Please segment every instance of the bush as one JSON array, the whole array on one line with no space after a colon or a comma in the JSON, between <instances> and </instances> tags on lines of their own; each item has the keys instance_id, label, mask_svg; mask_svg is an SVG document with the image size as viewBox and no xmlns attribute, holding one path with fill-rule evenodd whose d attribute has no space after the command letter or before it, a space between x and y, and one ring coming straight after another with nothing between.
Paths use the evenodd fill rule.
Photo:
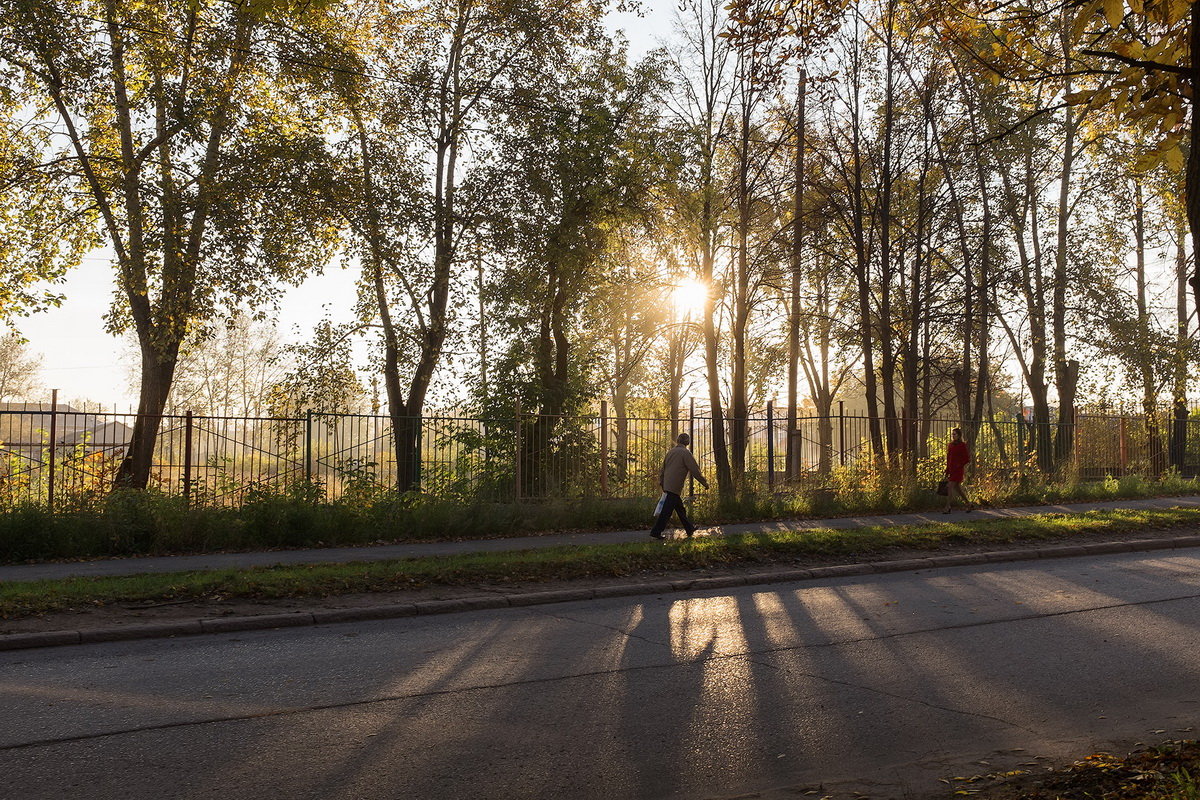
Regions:
<instances>
[{"instance_id":1,"label":"bush","mask_svg":"<svg viewBox=\"0 0 1200 800\"><path fill-rule=\"evenodd\" d=\"M119 491L53 514L38 505L15 506L0 514L0 561L9 563L38 560L328 546L431 540L499 538L547 531L649 529L655 498L612 499L592 498L516 503L458 501L378 489L352 493L328 502L319 483L303 481L285 487L257 486L245 492L241 506L187 505L181 498L150 491ZM822 486L793 487L773 494L745 492L719 502L714 493L699 494L689 502L689 515L700 525L738 522L935 509L943 500L933 493L934 478L874 474L853 466L837 467ZM1028 476L988 476L967 487L973 501L1001 505L1100 500L1200 492L1200 482L1171 473L1158 482L1134 475L1091 482L1036 482Z\"/></svg>"}]
</instances>

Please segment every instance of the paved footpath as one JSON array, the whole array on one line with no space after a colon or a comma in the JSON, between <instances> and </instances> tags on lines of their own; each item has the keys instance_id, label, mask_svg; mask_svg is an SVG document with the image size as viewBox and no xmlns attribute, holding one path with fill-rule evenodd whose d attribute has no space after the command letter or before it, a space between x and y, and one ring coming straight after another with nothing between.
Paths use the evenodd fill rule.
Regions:
<instances>
[{"instance_id":1,"label":"paved footpath","mask_svg":"<svg viewBox=\"0 0 1200 800\"><path fill-rule=\"evenodd\" d=\"M0 581L26 581L84 576L105 576L208 570L288 564L361 562L413 557L522 550L570 545L601 544L646 541L650 519L645 530L570 533L496 539L407 544L157 557L119 558L77 562L0 566ZM945 515L936 511L929 512L721 525L702 529L700 535L738 534L811 529L841 529L1016 517L1050 513L1081 513L1092 510L1122 508L1143 508L1200 507L1200 496L988 509Z\"/></svg>"}]
</instances>

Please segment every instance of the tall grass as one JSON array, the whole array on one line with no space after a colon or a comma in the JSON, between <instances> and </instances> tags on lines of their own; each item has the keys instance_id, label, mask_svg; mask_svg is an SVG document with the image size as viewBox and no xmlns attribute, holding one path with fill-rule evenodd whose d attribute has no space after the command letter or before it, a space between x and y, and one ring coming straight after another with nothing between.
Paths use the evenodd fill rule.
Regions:
<instances>
[{"instance_id":1,"label":"tall grass","mask_svg":"<svg viewBox=\"0 0 1200 800\"><path fill-rule=\"evenodd\" d=\"M462 502L373 488L326 502L312 484L301 483L279 490L252 490L239 507L187 506L182 499L152 492L118 492L54 513L35 505L16 506L0 514L0 558L2 562L363 544L404 541L495 538L551 531L649 528L654 500L585 498L518 503ZM693 500L689 513L698 524L708 524L932 509L943 502L926 483L841 468L818 490L739 495L720 504L713 495L699 494ZM973 499L994 505L1032 504L1200 493L1200 481L1169 475L1158 481L1133 476L1088 483L1036 483L1027 478L987 479L968 487Z\"/></svg>"}]
</instances>

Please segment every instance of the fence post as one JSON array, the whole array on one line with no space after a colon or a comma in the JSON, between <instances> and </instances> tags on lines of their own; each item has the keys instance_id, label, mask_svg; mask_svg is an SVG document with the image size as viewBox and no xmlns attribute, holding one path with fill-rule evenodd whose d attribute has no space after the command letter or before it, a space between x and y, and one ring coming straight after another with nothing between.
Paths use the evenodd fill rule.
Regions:
<instances>
[{"instance_id":1,"label":"fence post","mask_svg":"<svg viewBox=\"0 0 1200 800\"><path fill-rule=\"evenodd\" d=\"M1077 407L1072 405L1070 410L1071 414L1071 448L1072 464L1074 475L1074 480L1079 480L1079 475L1080 461L1078 449L1079 438L1078 433L1079 428Z\"/></svg>"},{"instance_id":2,"label":"fence post","mask_svg":"<svg viewBox=\"0 0 1200 800\"><path fill-rule=\"evenodd\" d=\"M413 451L413 462L412 466L413 484L413 489L419 491L421 487L423 478L424 417L419 414L414 418L416 427L415 436L416 445Z\"/></svg>"},{"instance_id":3,"label":"fence post","mask_svg":"<svg viewBox=\"0 0 1200 800\"><path fill-rule=\"evenodd\" d=\"M774 459L774 424L773 401L767 401L767 450L768 472L768 490L773 492L775 480Z\"/></svg>"},{"instance_id":4,"label":"fence post","mask_svg":"<svg viewBox=\"0 0 1200 800\"><path fill-rule=\"evenodd\" d=\"M845 433L844 401L840 400L838 402L839 430L839 437L838 441L839 453L839 460L840 466L845 466L846 460Z\"/></svg>"},{"instance_id":5,"label":"fence post","mask_svg":"<svg viewBox=\"0 0 1200 800\"><path fill-rule=\"evenodd\" d=\"M187 410L185 417L184 467L183 484L183 494L185 505L190 507L190 499L192 484L192 462L193 452L192 448L193 420L193 411Z\"/></svg>"},{"instance_id":6,"label":"fence post","mask_svg":"<svg viewBox=\"0 0 1200 800\"><path fill-rule=\"evenodd\" d=\"M305 426L305 480L311 482L312 476L312 411L310 409L306 411Z\"/></svg>"},{"instance_id":7,"label":"fence post","mask_svg":"<svg viewBox=\"0 0 1200 800\"><path fill-rule=\"evenodd\" d=\"M523 475L522 464L523 460L522 445L522 411L520 398L516 398L515 405L514 438L515 443L514 458L514 492L515 500L519 502L522 496L522 481Z\"/></svg>"},{"instance_id":8,"label":"fence post","mask_svg":"<svg viewBox=\"0 0 1200 800\"><path fill-rule=\"evenodd\" d=\"M1122 476L1127 474L1128 451L1127 446L1127 419L1123 414L1119 419L1119 462L1120 472Z\"/></svg>"},{"instance_id":9,"label":"fence post","mask_svg":"<svg viewBox=\"0 0 1200 800\"><path fill-rule=\"evenodd\" d=\"M689 408L688 431L690 442L689 449L694 452L695 444L695 401L693 396L689 400ZM689 498L694 497L694 478L689 471L688 479L689 489Z\"/></svg>"},{"instance_id":10,"label":"fence post","mask_svg":"<svg viewBox=\"0 0 1200 800\"><path fill-rule=\"evenodd\" d=\"M608 400L602 400L600 414L600 448L601 452L600 469L600 487L602 496L608 497L608 480L609 476L608 467Z\"/></svg>"},{"instance_id":11,"label":"fence post","mask_svg":"<svg viewBox=\"0 0 1200 800\"><path fill-rule=\"evenodd\" d=\"M48 465L47 509L53 513L55 502L56 445L57 433L57 405L58 389L53 389L51 395L50 425L49 436Z\"/></svg>"}]
</instances>

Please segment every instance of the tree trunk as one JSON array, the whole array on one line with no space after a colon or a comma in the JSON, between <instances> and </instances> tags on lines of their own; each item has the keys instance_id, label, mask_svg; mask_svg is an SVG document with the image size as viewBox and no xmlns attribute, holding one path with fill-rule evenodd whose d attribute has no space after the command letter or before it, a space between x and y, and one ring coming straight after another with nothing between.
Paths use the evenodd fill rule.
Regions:
<instances>
[{"instance_id":1,"label":"tree trunk","mask_svg":"<svg viewBox=\"0 0 1200 800\"><path fill-rule=\"evenodd\" d=\"M731 330L732 356L730 383L730 457L733 479L736 486L741 486L744 479L749 411L747 393L747 337L750 311L749 238L751 222L751 203L749 186L752 97L754 89L750 84L752 76L743 74L740 128L740 141L736 187L737 196L736 253L735 258Z\"/></svg>"},{"instance_id":2,"label":"tree trunk","mask_svg":"<svg viewBox=\"0 0 1200 800\"><path fill-rule=\"evenodd\" d=\"M1070 183L1075 154L1075 137L1080 122L1069 105L1064 111L1064 147L1059 190L1051 313L1053 340L1055 382L1058 398L1058 422L1055 440L1055 459L1057 468L1063 469L1071 457L1075 434L1074 410L1079 368L1078 362L1067 358L1067 328L1068 236L1070 213ZM1064 93L1070 93L1073 81L1068 77L1065 82Z\"/></svg>"},{"instance_id":3,"label":"tree trunk","mask_svg":"<svg viewBox=\"0 0 1200 800\"><path fill-rule=\"evenodd\" d=\"M971 445L979 431L983 420L985 400L989 403L992 390L990 376L990 316L992 305L991 293L995 291L991 276L992 230L991 209L988 196L989 190L983 177L983 165L979 164L982 213L981 251L979 258L979 273L973 287L978 293L978 334L979 338L977 352L976 383L974 395L974 405L971 416Z\"/></svg>"},{"instance_id":4,"label":"tree trunk","mask_svg":"<svg viewBox=\"0 0 1200 800\"><path fill-rule=\"evenodd\" d=\"M1200 64L1193 55L1190 79L1192 90L1189 100L1190 116L1189 150L1185 171L1185 192L1187 220L1192 237L1193 255L1200 254L1200 207L1200 113L1200 100L1196 88L1200 86ZM1194 54L1200 53L1200 2L1192 2L1189 23L1189 53ZM1192 275L1189 280L1193 293L1194 308L1200 309L1200 256L1194 259Z\"/></svg>"},{"instance_id":5,"label":"tree trunk","mask_svg":"<svg viewBox=\"0 0 1200 800\"><path fill-rule=\"evenodd\" d=\"M1039 470L1046 476L1053 474L1055 467L1054 449L1048 395L1048 384L1043 380L1034 382L1030 386L1032 413L1032 447Z\"/></svg>"},{"instance_id":6,"label":"tree trunk","mask_svg":"<svg viewBox=\"0 0 1200 800\"><path fill-rule=\"evenodd\" d=\"M788 354L787 415L787 437L785 461L789 481L797 480L798 455L795 451L798 420L798 399L800 364L800 287L802 279L803 231L803 186L805 167L805 151L806 119L805 96L807 88L807 71L801 67L798 80L796 146L794 178L794 211L792 231L791 276L787 326Z\"/></svg>"},{"instance_id":7,"label":"tree trunk","mask_svg":"<svg viewBox=\"0 0 1200 800\"><path fill-rule=\"evenodd\" d=\"M907 472L912 480L916 478L921 439L918 432L920 365L924 361L919 357L922 327L921 309L926 308L924 273L924 238L926 234L926 207L925 190L931 154L925 126L922 126L923 158L916 191L916 224L914 253L909 277L908 318L908 334L904 342L901 362L904 404L904 413L901 422L901 432ZM928 101L922 107L928 109Z\"/></svg>"},{"instance_id":8,"label":"tree trunk","mask_svg":"<svg viewBox=\"0 0 1200 800\"><path fill-rule=\"evenodd\" d=\"M1154 366L1150 359L1150 316L1147 297L1145 216L1143 192L1141 184L1135 177L1134 190L1134 227L1136 300L1137 312L1137 338L1140 343L1138 370L1141 382L1143 423L1147 439L1149 470L1152 476L1158 477L1165 467L1163 463L1163 451L1157 417L1157 388L1155 384Z\"/></svg>"},{"instance_id":9,"label":"tree trunk","mask_svg":"<svg viewBox=\"0 0 1200 800\"><path fill-rule=\"evenodd\" d=\"M668 412L671 425L671 433L672 441L676 440L680 432L680 422L682 395L684 356L684 348L679 336L675 334L672 338L669 355L670 360L668 382Z\"/></svg>"},{"instance_id":10,"label":"tree trunk","mask_svg":"<svg viewBox=\"0 0 1200 800\"><path fill-rule=\"evenodd\" d=\"M851 134L852 185L851 190L851 224L855 258L854 270L859 307L860 343L863 360L862 370L870 440L873 458L877 459L883 455L883 438L879 417L877 377L875 367L875 343L873 317L871 303L872 291L870 269L870 257L864 224L866 210L863 195L864 188L860 107L861 89L857 57L850 70L853 77L853 94Z\"/></svg>"},{"instance_id":11,"label":"tree trunk","mask_svg":"<svg viewBox=\"0 0 1200 800\"><path fill-rule=\"evenodd\" d=\"M149 481L158 434L177 363L178 346L159 356L151 343L143 343L138 413L134 423L127 453L119 466L114 484L117 488L130 489L145 489Z\"/></svg>"},{"instance_id":12,"label":"tree trunk","mask_svg":"<svg viewBox=\"0 0 1200 800\"><path fill-rule=\"evenodd\" d=\"M892 338L893 329L892 310L892 276L894 268L892 246L892 213L894 182L892 171L892 156L894 129L894 29L895 3L890 0L887 6L884 37L885 53L885 79L883 117L883 145L881 175L882 188L879 212L880 246L880 270L877 288L879 299L878 338L880 361L880 388L882 395L887 456L894 463L900 443L896 405L896 353Z\"/></svg>"},{"instance_id":13,"label":"tree trunk","mask_svg":"<svg viewBox=\"0 0 1200 800\"><path fill-rule=\"evenodd\" d=\"M733 498L735 491L726 438L719 375L719 342L715 322L715 300L710 296L705 302L704 321L705 353L710 413L710 428L719 499L724 502ZM704 255L706 279L711 283L713 254L710 249Z\"/></svg>"},{"instance_id":14,"label":"tree trunk","mask_svg":"<svg viewBox=\"0 0 1200 800\"><path fill-rule=\"evenodd\" d=\"M122 195L129 243L120 243L116 227L109 227L117 253L126 253L120 260L120 285L127 299L141 350L142 368L139 413L132 432L130 446L114 478L114 487L144 489L149 479L161 418L170 392L181 347L195 312L194 301L208 217L217 199L210 187L220 171L222 150L228 130L233 88L245 65L254 22L247 14L238 16L222 95L211 100L216 110L204 144L204 153L196 180L197 188L190 221L185 224L182 208L174 188L167 136L157 146L163 209L160 231L152 232L153 220L146 213L140 174L145 161L135 141L124 50L124 31L116 22L116 4L107 3L110 55L122 178ZM147 259L157 232L161 266L157 308L152 303ZM161 137L165 120L160 113L158 121Z\"/></svg>"},{"instance_id":15,"label":"tree trunk","mask_svg":"<svg viewBox=\"0 0 1200 800\"><path fill-rule=\"evenodd\" d=\"M1187 404L1189 321L1187 298L1187 272L1186 233L1180 229L1176 236L1176 340L1172 387L1173 411L1170 450L1171 466L1181 474L1187 471L1186 459L1188 435L1188 408Z\"/></svg>"},{"instance_id":16,"label":"tree trunk","mask_svg":"<svg viewBox=\"0 0 1200 800\"><path fill-rule=\"evenodd\" d=\"M613 395L613 411L615 418L615 441L614 480L618 483L624 483L628 478L629 460L629 446L630 430L627 405L628 391L623 384Z\"/></svg>"}]
</instances>

